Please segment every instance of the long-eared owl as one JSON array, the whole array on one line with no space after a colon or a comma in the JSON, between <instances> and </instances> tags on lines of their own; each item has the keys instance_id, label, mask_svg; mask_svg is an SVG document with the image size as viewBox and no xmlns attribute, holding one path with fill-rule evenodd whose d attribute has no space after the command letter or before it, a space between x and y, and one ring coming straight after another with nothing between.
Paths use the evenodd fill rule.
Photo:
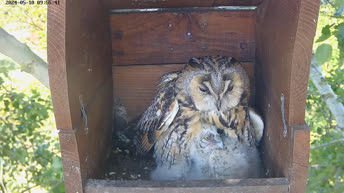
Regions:
<instances>
[{"instance_id":1,"label":"long-eared owl","mask_svg":"<svg viewBox=\"0 0 344 193\"><path fill-rule=\"evenodd\" d=\"M215 127L222 132L224 136L240 141L240 143L250 146L256 146L262 136L264 126L260 116L250 109L248 105L250 94L250 88L249 79L247 74L240 63L232 57L218 56L207 56L203 57L190 59L181 71L168 73L162 76L159 84L160 88L151 104L141 117L137 125L137 131L136 142L140 152L148 152L154 145L154 157L158 165L167 169L177 167L181 170L187 170L189 165L191 165L190 150L193 138L201 132L202 128ZM174 174L169 178L167 173L167 179L178 179L183 177L184 171L180 175Z\"/></svg>"}]
</instances>

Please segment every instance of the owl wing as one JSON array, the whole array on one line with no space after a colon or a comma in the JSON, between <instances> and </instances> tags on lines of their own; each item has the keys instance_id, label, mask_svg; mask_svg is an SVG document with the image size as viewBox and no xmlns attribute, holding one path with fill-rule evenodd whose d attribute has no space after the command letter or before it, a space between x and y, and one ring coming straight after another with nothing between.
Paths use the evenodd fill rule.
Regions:
<instances>
[{"instance_id":1,"label":"owl wing","mask_svg":"<svg viewBox=\"0 0 344 193\"><path fill-rule=\"evenodd\" d=\"M152 104L149 107L144 113L139 121L137 125L137 135L136 141L139 151L144 153L149 151L155 143L161 134L168 129L170 125L175 118L179 110L179 106L176 97L176 92L174 87L176 76L168 81L164 80L163 85L160 90L155 97ZM171 78L171 76L168 77Z\"/></svg>"},{"instance_id":2,"label":"owl wing","mask_svg":"<svg viewBox=\"0 0 344 193\"><path fill-rule=\"evenodd\" d=\"M259 143L263 135L264 125L264 123L261 117L262 116L259 116L251 107L249 110L249 115L252 125L254 129L256 140L257 143Z\"/></svg>"}]
</instances>

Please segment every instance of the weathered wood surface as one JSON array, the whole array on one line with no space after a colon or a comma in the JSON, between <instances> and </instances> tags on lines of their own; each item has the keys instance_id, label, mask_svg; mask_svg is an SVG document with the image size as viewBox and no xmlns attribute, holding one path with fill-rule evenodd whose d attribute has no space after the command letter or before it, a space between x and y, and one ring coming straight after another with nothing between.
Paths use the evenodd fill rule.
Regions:
<instances>
[{"instance_id":1,"label":"weathered wood surface","mask_svg":"<svg viewBox=\"0 0 344 193\"><path fill-rule=\"evenodd\" d=\"M66 192L83 192L82 188L83 184L88 178L100 176L103 172L108 152L111 148L112 97L112 69L111 44L109 28L109 18L107 12L98 1L88 0L79 0L69 1L61 0L59 5L48 5L48 56L50 84L57 127L60 131L60 141L64 171L64 178L66 186ZM82 117L81 109L83 105L87 117Z\"/></svg>"},{"instance_id":2,"label":"weathered wood surface","mask_svg":"<svg viewBox=\"0 0 344 193\"><path fill-rule=\"evenodd\" d=\"M310 145L310 132L307 126L303 125L304 126L296 126L292 127L293 137L291 143L292 147L290 149L290 154L292 158L290 162L290 169L289 173L290 187L291 192L296 193L302 193L306 191L307 176L308 172L308 168Z\"/></svg>"},{"instance_id":3,"label":"weathered wood surface","mask_svg":"<svg viewBox=\"0 0 344 193\"><path fill-rule=\"evenodd\" d=\"M78 148L77 137L73 130L60 130L59 135L61 152L63 164L64 179L65 189L66 187L66 192L78 192L83 189L83 184L82 180L84 180L81 175L81 160L78 152L79 152ZM87 168L83 168L84 171Z\"/></svg>"},{"instance_id":4,"label":"weathered wood surface","mask_svg":"<svg viewBox=\"0 0 344 193\"><path fill-rule=\"evenodd\" d=\"M269 178L263 179L236 179L205 181L167 181L163 182L153 181L116 181L94 180L89 180L85 188L85 192L90 193L99 193L103 192L114 193L124 192L129 193L157 192L162 193L168 193L172 192L177 193L207 193L211 192L218 193L236 193L240 192L251 193L287 193L289 184L287 178Z\"/></svg>"},{"instance_id":5,"label":"weathered wood surface","mask_svg":"<svg viewBox=\"0 0 344 193\"><path fill-rule=\"evenodd\" d=\"M171 64L169 65L146 65L124 66L113 66L113 86L114 96L120 99L121 103L123 103L128 113L129 119L132 120L140 116L146 109L151 103L158 88L159 79L164 73L181 70L184 66L184 64ZM249 76L252 87L252 95L254 90L254 63L243 63L243 67L247 72Z\"/></svg>"},{"instance_id":6,"label":"weathered wood surface","mask_svg":"<svg viewBox=\"0 0 344 193\"><path fill-rule=\"evenodd\" d=\"M111 15L111 23L113 55L113 61L115 65L153 64L180 63L185 63L189 58L210 55L223 55L235 57L241 61L254 61L256 45L255 40L255 27L256 15L255 11L218 11L196 12L180 12L176 13L170 12L162 12L115 14Z\"/></svg>"},{"instance_id":7,"label":"weathered wood surface","mask_svg":"<svg viewBox=\"0 0 344 193\"><path fill-rule=\"evenodd\" d=\"M110 9L127 9L150 8L171 8L194 7L204 7L225 6L253 6L257 5L263 1L261 0L192 0L194 1L186 0L103 0L103 3Z\"/></svg>"},{"instance_id":8,"label":"weathered wood surface","mask_svg":"<svg viewBox=\"0 0 344 193\"><path fill-rule=\"evenodd\" d=\"M65 15L64 13L65 9L65 1L61 1L59 6L53 6L55 5L48 6L47 23L47 40L48 48L47 50L49 66L48 64L50 88L52 96L52 100L54 105L54 111L56 123L57 128L72 128L72 124L69 99L68 98L67 73L65 57L66 57L65 42L63 41L65 38L64 28L66 24Z\"/></svg>"},{"instance_id":9,"label":"weathered wood surface","mask_svg":"<svg viewBox=\"0 0 344 193\"><path fill-rule=\"evenodd\" d=\"M291 125L303 125L304 123L305 115L304 110L306 105L307 89L308 82L309 76L313 42L315 35L318 17L319 12L320 0L302 0L299 6L299 11L300 11L297 24L297 28L295 36L295 42L292 61L290 82L289 105L289 110L287 120Z\"/></svg>"},{"instance_id":10,"label":"weathered wood surface","mask_svg":"<svg viewBox=\"0 0 344 193\"><path fill-rule=\"evenodd\" d=\"M287 176L291 182L291 187L290 192L304 192L306 184L307 173L304 167L307 166L309 149L303 148L305 157L295 156L295 152L302 151L298 148L306 147L309 142L307 131L302 131L294 132L293 126L304 125L305 104L310 62L312 47L319 7L319 1L305 0L286 1L282 0L271 0L262 2L257 11L257 41L256 80L257 96L256 100L259 108L264 114L265 129L263 143L265 167L267 167L269 176ZM284 112L286 116L282 117L281 102L281 95L283 92L285 100ZM287 130L287 136L283 138L283 119L285 119ZM294 164L301 163L301 165Z\"/></svg>"}]
</instances>

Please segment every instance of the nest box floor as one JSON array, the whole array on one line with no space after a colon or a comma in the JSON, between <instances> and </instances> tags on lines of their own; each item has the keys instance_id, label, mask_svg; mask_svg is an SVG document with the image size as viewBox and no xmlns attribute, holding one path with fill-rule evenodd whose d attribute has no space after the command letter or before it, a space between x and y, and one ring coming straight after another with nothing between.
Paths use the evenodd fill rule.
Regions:
<instances>
[{"instance_id":1,"label":"nest box floor","mask_svg":"<svg viewBox=\"0 0 344 193\"><path fill-rule=\"evenodd\" d=\"M150 180L150 172L156 168L156 164L153 158L151 152L144 156L140 155L137 155L135 145L131 141L128 143L121 142L118 138L114 137L114 142L112 150L110 157L109 165L103 177L104 179L109 180Z\"/></svg>"}]
</instances>

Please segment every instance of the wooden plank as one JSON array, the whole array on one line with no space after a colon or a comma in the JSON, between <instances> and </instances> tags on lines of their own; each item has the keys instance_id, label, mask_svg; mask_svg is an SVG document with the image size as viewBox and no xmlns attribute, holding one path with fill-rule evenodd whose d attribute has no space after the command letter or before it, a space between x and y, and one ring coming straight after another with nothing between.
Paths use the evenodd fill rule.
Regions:
<instances>
[{"instance_id":1,"label":"wooden plank","mask_svg":"<svg viewBox=\"0 0 344 193\"><path fill-rule=\"evenodd\" d=\"M302 0L300 6L300 11L298 21L298 25L296 31L291 71L290 83L289 110L288 115L289 113L288 122L292 125L303 125L304 123L305 115L304 111L306 103L307 92L307 88L309 76L310 66L312 53L313 41L315 36L318 17L320 4L320 0Z\"/></svg>"},{"instance_id":2,"label":"wooden plank","mask_svg":"<svg viewBox=\"0 0 344 193\"><path fill-rule=\"evenodd\" d=\"M64 183L66 188L66 192L77 192L81 190L82 190L82 181L81 172L80 159L78 151L78 146L75 133L73 130L61 130L59 133L60 145L63 165L64 177Z\"/></svg>"},{"instance_id":3,"label":"wooden plank","mask_svg":"<svg viewBox=\"0 0 344 193\"><path fill-rule=\"evenodd\" d=\"M291 192L295 192L299 193L307 191L306 190L307 179L309 158L310 144L310 132L307 126L305 125L301 125L303 126L296 126L292 127L293 135L291 152L292 158L289 174L290 184L290 188Z\"/></svg>"},{"instance_id":4,"label":"wooden plank","mask_svg":"<svg viewBox=\"0 0 344 193\"><path fill-rule=\"evenodd\" d=\"M239 192L252 193L287 193L289 184L286 178L264 178L260 179L235 179L221 180L193 181L147 181L116 181L94 180L89 180L85 188L85 192L90 193L98 193L103 192L116 193L121 192L132 193L155 192L164 193L168 193L172 192L177 193L207 193L211 192L218 193L235 193Z\"/></svg>"},{"instance_id":5,"label":"wooden plank","mask_svg":"<svg viewBox=\"0 0 344 193\"><path fill-rule=\"evenodd\" d=\"M283 134L284 127L281 115L281 102L279 93L274 92L273 88L269 87L263 87L256 85L256 92L258 96L256 99L256 103L259 108L263 103L264 107L262 112L264 120L265 126L264 131L264 135L261 146L262 151L263 162L265 166L265 174L270 177L286 177L288 174L288 161L290 157L289 152L290 144L290 135L288 130L287 136L284 139ZM257 80L261 80L261 79L264 74L257 76ZM257 74L261 73L258 70ZM263 97L261 92L264 93Z\"/></svg>"},{"instance_id":6,"label":"wooden plank","mask_svg":"<svg viewBox=\"0 0 344 193\"><path fill-rule=\"evenodd\" d=\"M47 19L48 17L47 26L47 41L48 47L47 52L48 58L48 62L49 80L51 93L56 123L57 128L72 129L72 123L70 111L70 105L68 99L68 93L67 78L65 56L66 58L65 47L65 41L61 41L65 39L64 27L65 25L65 16L64 12L65 8L65 2L64 0L60 2L60 5L49 5L48 8Z\"/></svg>"},{"instance_id":7,"label":"wooden plank","mask_svg":"<svg viewBox=\"0 0 344 193\"><path fill-rule=\"evenodd\" d=\"M48 55L49 71L52 96L57 124L58 129L61 130L61 140L73 141L65 145L62 143L61 148L66 186L66 192L83 192L82 187L86 179L92 177L98 177L103 174L103 170L106 162L108 153L111 149L112 97L112 71L111 67L112 63L110 34L109 29L109 18L106 10L98 1L86 0L81 0L69 1L61 0L59 5L49 5L48 12ZM85 111L85 117L81 112L82 107Z\"/></svg>"},{"instance_id":8,"label":"wooden plank","mask_svg":"<svg viewBox=\"0 0 344 193\"><path fill-rule=\"evenodd\" d=\"M111 15L111 24L113 52L113 61L115 65L155 64L160 64L183 63L192 57L196 57L210 55L225 55L235 57L241 61L254 61L256 45L255 40L255 29L256 13L253 11L219 11L199 12L195 11L193 12L180 12L176 13L170 12L159 12L139 13L117 14Z\"/></svg>"},{"instance_id":9,"label":"wooden plank","mask_svg":"<svg viewBox=\"0 0 344 193\"><path fill-rule=\"evenodd\" d=\"M264 114L265 128L263 143L264 154L263 155L265 165L269 176L285 176L294 183L291 187L290 192L303 192L305 185L307 176L304 166L307 165L306 158L302 158L301 165L293 164L293 159L295 152L294 143L303 144L308 142L306 135L303 132L301 139L298 137L295 143L293 125L304 125L305 103L311 52L312 45L319 6L319 1L301 0L290 1L278 0L272 1L264 1L259 7L257 11L257 60L256 71L257 77L256 82L257 104L259 108ZM282 116L281 99L282 93L284 96L284 116ZM286 122L287 134L285 138L283 135L284 126L283 120ZM304 154L308 155L310 149L304 148Z\"/></svg>"},{"instance_id":10,"label":"wooden plank","mask_svg":"<svg viewBox=\"0 0 344 193\"><path fill-rule=\"evenodd\" d=\"M170 1L166 0L132 0L128 1L118 0L103 0L103 2L106 6L107 8L112 9L121 9L154 8L170 8L193 7L202 7L225 6L250 6L257 5L263 1L261 0L207 0L197 0L193 1L177 0Z\"/></svg>"},{"instance_id":11,"label":"wooden plank","mask_svg":"<svg viewBox=\"0 0 344 193\"><path fill-rule=\"evenodd\" d=\"M128 113L129 119L132 120L140 116L151 103L157 90L157 85L159 81L160 76L164 74L164 73L181 70L184 66L184 64L173 64L169 65L149 65L127 66L113 66L113 86L114 96L120 99L126 108ZM251 85L253 85L254 77L254 63L243 63L243 66L247 72L249 76L251 81Z\"/></svg>"},{"instance_id":12,"label":"wooden plank","mask_svg":"<svg viewBox=\"0 0 344 193\"><path fill-rule=\"evenodd\" d=\"M282 0L264 1L257 11L257 66L256 70L257 78L256 87L257 105L261 112L263 112L265 126L262 144L264 165L266 169L266 174L271 177L284 176L288 176L289 166L290 131L289 130L285 139L283 136L283 121L281 109L281 93L288 97L289 89L291 60L294 43L294 37L297 25L298 8L299 0L286 2ZM289 108L286 104L285 108Z\"/></svg>"}]
</instances>

